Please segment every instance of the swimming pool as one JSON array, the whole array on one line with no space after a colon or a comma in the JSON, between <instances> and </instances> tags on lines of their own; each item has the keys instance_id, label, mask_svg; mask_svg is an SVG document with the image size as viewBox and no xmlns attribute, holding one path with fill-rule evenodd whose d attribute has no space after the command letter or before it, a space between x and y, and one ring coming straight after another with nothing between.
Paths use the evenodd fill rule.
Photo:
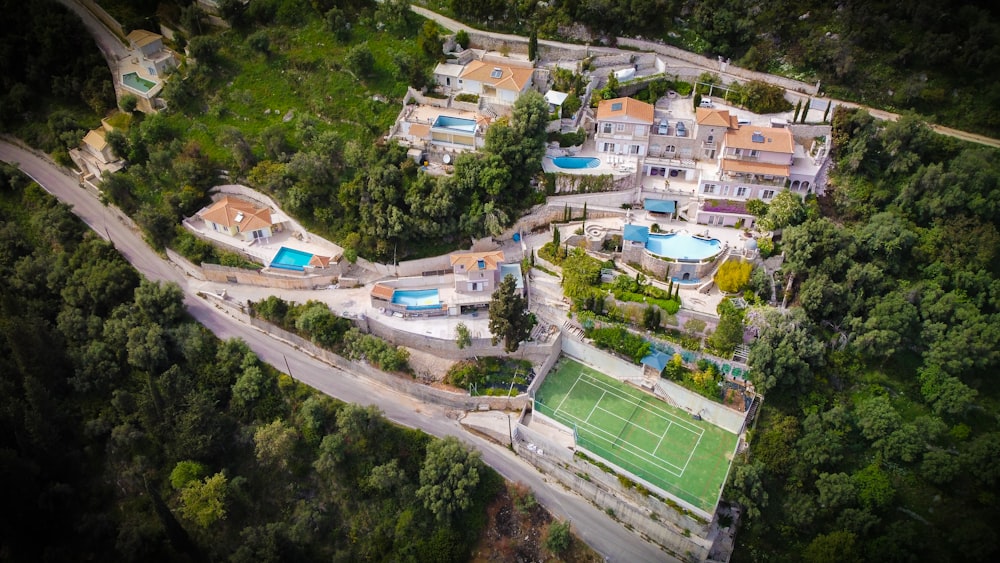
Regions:
<instances>
[{"instance_id":1,"label":"swimming pool","mask_svg":"<svg viewBox=\"0 0 1000 563\"><path fill-rule=\"evenodd\" d=\"M442 306L440 300L439 294L437 289L412 290L404 290L396 289L392 295L392 303L405 306L407 310L415 310L438 309Z\"/></svg>"},{"instance_id":2,"label":"swimming pool","mask_svg":"<svg viewBox=\"0 0 1000 563\"><path fill-rule=\"evenodd\" d=\"M476 122L471 119L460 118L442 115L439 115L432 124L432 128L447 129L453 131L467 133L474 133L476 129Z\"/></svg>"},{"instance_id":3,"label":"swimming pool","mask_svg":"<svg viewBox=\"0 0 1000 563\"><path fill-rule=\"evenodd\" d=\"M574 169L595 168L600 165L600 159L595 157L556 157L552 159L554 165L563 169Z\"/></svg>"},{"instance_id":4,"label":"swimming pool","mask_svg":"<svg viewBox=\"0 0 1000 563\"><path fill-rule=\"evenodd\" d=\"M157 85L157 83L140 77L135 71L122 76L122 80L125 86L144 94Z\"/></svg>"},{"instance_id":5,"label":"swimming pool","mask_svg":"<svg viewBox=\"0 0 1000 563\"><path fill-rule=\"evenodd\" d=\"M716 255L721 249L721 242L717 239L704 239L685 234L678 234L660 235L650 234L646 243L646 249L655 255L680 260L701 260Z\"/></svg>"},{"instance_id":6,"label":"swimming pool","mask_svg":"<svg viewBox=\"0 0 1000 563\"><path fill-rule=\"evenodd\" d=\"M281 247L270 263L270 267L299 271L304 271L304 267L309 264L310 260L313 258L313 254L285 247Z\"/></svg>"}]
</instances>

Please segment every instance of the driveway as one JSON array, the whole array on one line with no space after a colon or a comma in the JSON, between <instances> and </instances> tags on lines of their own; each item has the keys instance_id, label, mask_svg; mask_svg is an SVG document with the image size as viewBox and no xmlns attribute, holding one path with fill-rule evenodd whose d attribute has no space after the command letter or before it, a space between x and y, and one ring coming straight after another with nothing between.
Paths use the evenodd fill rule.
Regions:
<instances>
[{"instance_id":1,"label":"driveway","mask_svg":"<svg viewBox=\"0 0 1000 563\"><path fill-rule=\"evenodd\" d=\"M611 519L588 501L545 476L511 452L466 431L443 407L425 403L359 376L330 366L283 342L279 341L228 316L195 294L195 288L177 268L157 255L113 208L104 206L61 168L31 152L0 139L0 160L17 164L47 191L73 207L73 211L103 238L110 239L129 262L149 280L177 282L185 293L185 303L190 314L222 339L242 338L261 359L321 392L342 400L380 408L390 420L440 437L452 435L480 451L484 461L509 480L522 482L531 488L540 502L558 518L571 519L574 532L609 561L646 562L676 560Z\"/></svg>"}]
</instances>

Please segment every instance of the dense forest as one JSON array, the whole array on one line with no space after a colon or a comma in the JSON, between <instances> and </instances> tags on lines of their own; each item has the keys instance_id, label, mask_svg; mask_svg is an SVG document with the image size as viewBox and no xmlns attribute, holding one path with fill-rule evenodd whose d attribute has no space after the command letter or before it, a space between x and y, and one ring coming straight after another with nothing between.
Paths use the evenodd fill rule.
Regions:
<instances>
[{"instance_id":1,"label":"dense forest","mask_svg":"<svg viewBox=\"0 0 1000 563\"><path fill-rule=\"evenodd\" d=\"M761 333L751 350L752 379L767 398L746 463L735 468L728 494L749 509L735 561L995 561L998 553L996 488L1000 477L1000 427L997 420L998 398L992 375L1000 364L1000 157L996 150L965 144L933 133L926 124L908 118L895 123L879 122L863 111L837 110L834 119L837 170L822 204L824 217L803 217L783 232L780 248L785 254L784 273L791 281L793 308L752 310L746 318Z\"/></svg>"},{"instance_id":2,"label":"dense forest","mask_svg":"<svg viewBox=\"0 0 1000 563\"><path fill-rule=\"evenodd\" d=\"M5 164L0 171L0 321L0 445L4 506L0 538L3 560L195 560L267 561L284 560L406 560L465 561L485 524L487 503L502 489L502 479L455 439L440 440L388 423L374 408L340 403L273 371L239 341L221 342L186 316L179 287L143 281L110 244L88 231L72 212Z\"/></svg>"},{"instance_id":3,"label":"dense forest","mask_svg":"<svg viewBox=\"0 0 1000 563\"><path fill-rule=\"evenodd\" d=\"M1000 86L994 70L1000 58L1000 19L996 3L980 0L945 3L929 0L901 3L888 1L852 0L831 3L818 0L728 0L720 3L689 0L565 0L558 2L487 0L472 2L461 0L425 0L420 3L482 28L526 34L534 32L542 38L582 40L572 25L583 24L593 36L612 44L617 36L654 38L711 57L721 56L742 67L784 75L809 82L822 81L823 91L831 96L896 111L915 110L926 118L963 129L1000 137L1000 116L968 111L972 108L1000 106Z\"/></svg>"}]
</instances>

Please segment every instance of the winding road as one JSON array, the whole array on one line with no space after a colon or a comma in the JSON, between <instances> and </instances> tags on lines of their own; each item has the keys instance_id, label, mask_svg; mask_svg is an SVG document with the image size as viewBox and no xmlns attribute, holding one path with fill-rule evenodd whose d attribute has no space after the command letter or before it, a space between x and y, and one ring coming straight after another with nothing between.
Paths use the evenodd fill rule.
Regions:
<instances>
[{"instance_id":1,"label":"winding road","mask_svg":"<svg viewBox=\"0 0 1000 563\"><path fill-rule=\"evenodd\" d=\"M532 489L538 500L559 518L571 520L574 532L609 561L635 562L676 561L673 557L626 529L588 501L540 473L509 450L465 431L448 410L436 405L427 404L361 377L328 365L289 345L234 319L197 295L195 285L175 266L161 257L145 243L138 231L115 208L103 205L93 193L80 186L67 171L42 156L6 141L0 139L0 160L15 164L52 195L72 206L73 212L102 237L109 240L140 273L151 280L176 283L184 290L186 308L192 316L222 339L242 338L261 359L325 394L348 402L378 406L391 421L440 437L453 435L481 452L483 460L507 479L524 483Z\"/></svg>"}]
</instances>

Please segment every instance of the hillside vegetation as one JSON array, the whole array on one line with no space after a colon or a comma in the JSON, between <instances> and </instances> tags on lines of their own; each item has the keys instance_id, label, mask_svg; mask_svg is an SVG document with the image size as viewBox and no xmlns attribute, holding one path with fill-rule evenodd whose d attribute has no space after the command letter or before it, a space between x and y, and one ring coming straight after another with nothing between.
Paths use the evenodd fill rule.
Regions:
<instances>
[{"instance_id":1,"label":"hillside vegetation","mask_svg":"<svg viewBox=\"0 0 1000 563\"><path fill-rule=\"evenodd\" d=\"M899 3L887 1L849 0L841 3L817 0L728 0L721 2L657 0L569 0L558 2L509 2L505 0L424 0L419 3L485 29L529 34L533 29L542 38L581 38L571 25L581 23L591 34L611 44L617 36L641 37L663 41L712 58L720 56L744 68L775 73L813 83L821 80L823 91L833 97L896 111L913 110L935 122L1000 138L1000 115L974 109L1000 106L1000 86L994 70L1000 58L1000 19L996 3L979 0L943 3L932 0Z\"/></svg>"},{"instance_id":2,"label":"hillside vegetation","mask_svg":"<svg viewBox=\"0 0 1000 563\"><path fill-rule=\"evenodd\" d=\"M243 341L221 341L186 316L179 287L143 281L110 244L89 231L69 210L9 166L0 167L0 315L0 453L2 457L4 512L0 535L5 560L195 561L376 560L466 561L487 520L486 508L502 488L502 479L454 438L442 440L388 423L375 408L341 403L298 383L260 362Z\"/></svg>"},{"instance_id":3,"label":"hillside vegetation","mask_svg":"<svg viewBox=\"0 0 1000 563\"><path fill-rule=\"evenodd\" d=\"M746 318L761 334L750 353L751 379L767 397L747 460L735 468L727 495L747 506L748 524L741 533L735 561L995 561L1000 549L995 523L1000 516L995 493L1000 476L1000 433L995 373L1000 364L1000 157L996 150L964 144L934 133L924 124L908 118L894 123L878 122L865 113L839 110L834 118L837 169L830 194L822 200L826 216L800 219L783 231L784 274L794 276L792 308L786 311L751 309Z\"/></svg>"}]
</instances>

